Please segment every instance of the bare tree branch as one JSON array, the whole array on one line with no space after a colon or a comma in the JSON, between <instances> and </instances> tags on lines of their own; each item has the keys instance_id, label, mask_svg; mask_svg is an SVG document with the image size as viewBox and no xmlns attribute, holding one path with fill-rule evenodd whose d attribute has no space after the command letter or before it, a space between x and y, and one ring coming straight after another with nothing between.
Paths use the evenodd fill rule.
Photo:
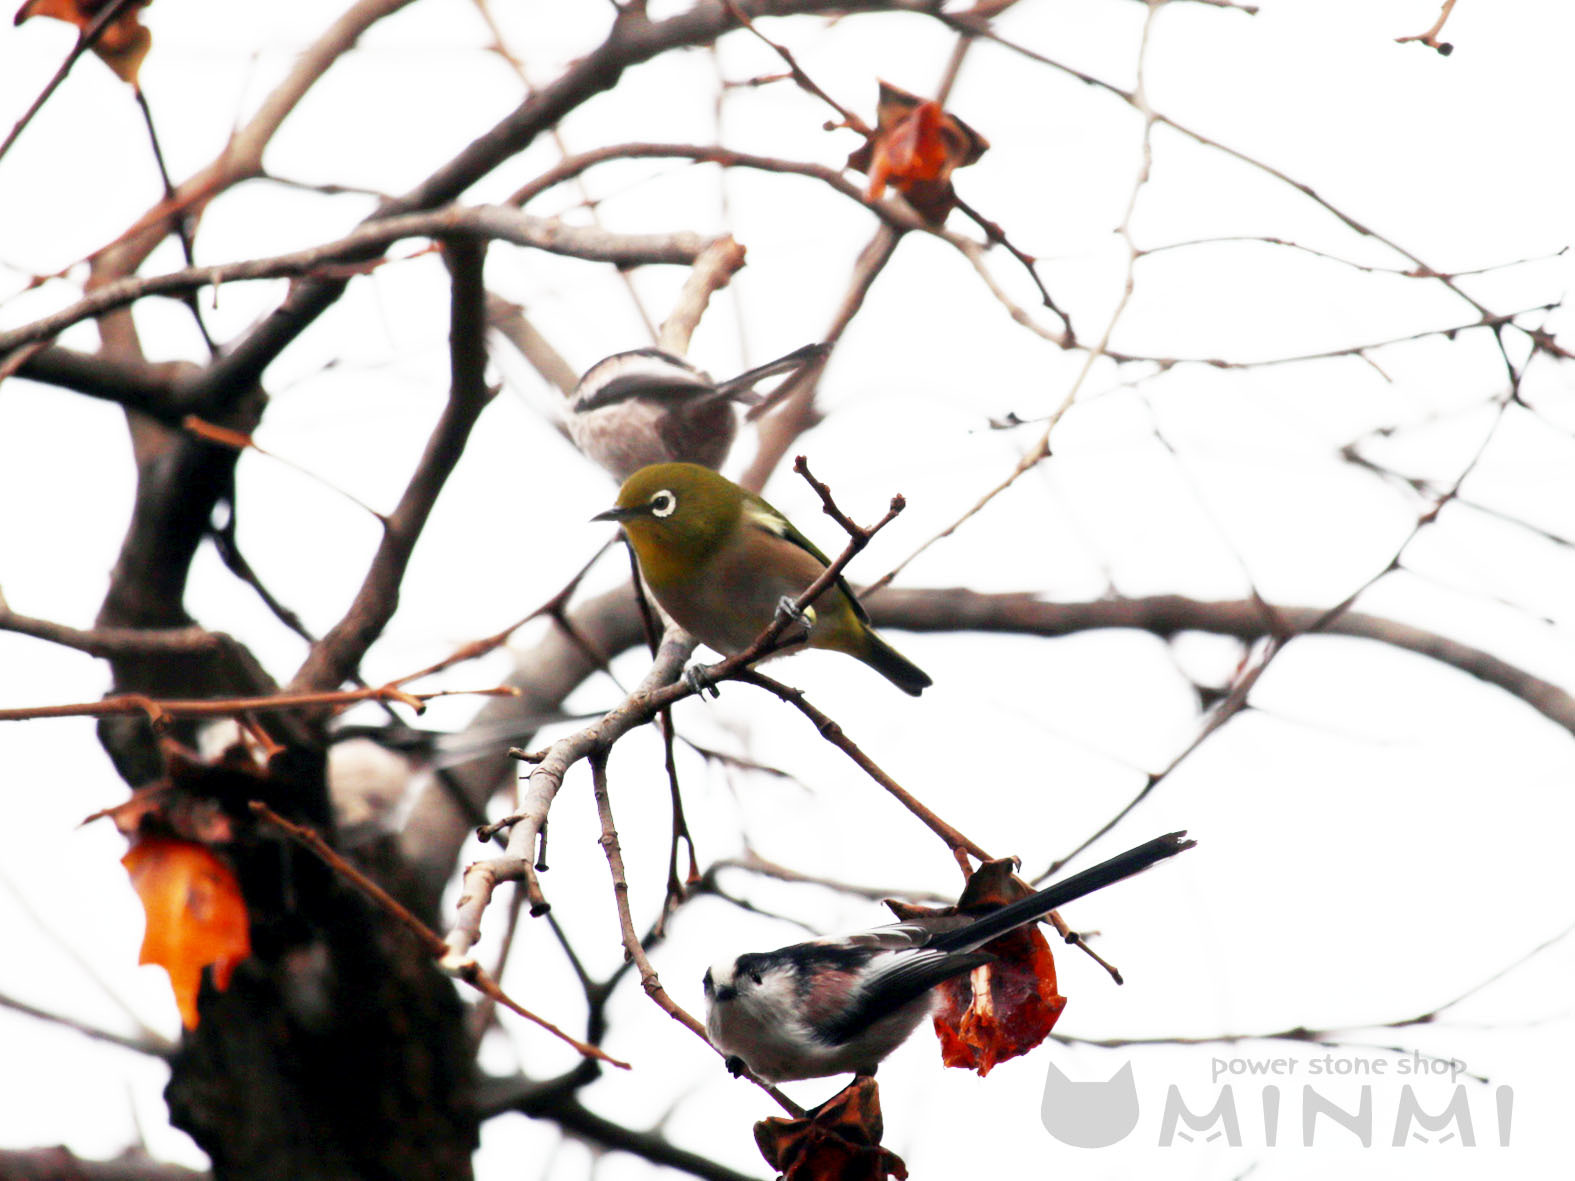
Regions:
<instances>
[{"instance_id":1,"label":"bare tree branch","mask_svg":"<svg viewBox=\"0 0 1575 1181\"><path fill-rule=\"evenodd\" d=\"M190 267L158 276L132 277L99 286L78 302L29 324L0 334L0 358L24 344L50 339L69 326L151 295L172 295L241 280L312 276L336 270L343 276L364 273L371 265L364 260L391 243L416 236L452 240L492 238L568 256L626 266L645 264L692 264L707 244L695 234L623 235L530 216L506 206L453 206L431 212L403 215L366 223L350 234L333 242L280 256L226 264ZM189 409L199 411L196 397Z\"/></svg>"},{"instance_id":2,"label":"bare tree branch","mask_svg":"<svg viewBox=\"0 0 1575 1181\"><path fill-rule=\"evenodd\" d=\"M153 1057L168 1058L174 1053L175 1046L163 1039L146 1036L130 1036L105 1029L74 1018L37 1007L19 999L0 993L0 1006L47 1023L61 1026L90 1038ZM0 1169L0 1177L10 1176Z\"/></svg>"},{"instance_id":3,"label":"bare tree branch","mask_svg":"<svg viewBox=\"0 0 1575 1181\"><path fill-rule=\"evenodd\" d=\"M190 362L151 363L83 353L52 345L34 352L17 367L16 374L22 378L56 386L118 404L170 427L179 427L185 415L179 405L179 389L201 369Z\"/></svg>"},{"instance_id":4,"label":"bare tree branch","mask_svg":"<svg viewBox=\"0 0 1575 1181\"><path fill-rule=\"evenodd\" d=\"M458 461L473 426L494 393L485 383L485 292L482 274L485 244L455 242L450 246L453 280L451 335L452 380L449 400L399 504L385 522L384 536L356 598L342 620L316 644L291 683L297 691L334 688L355 672L363 655L395 612L405 569L437 498Z\"/></svg>"},{"instance_id":5,"label":"bare tree branch","mask_svg":"<svg viewBox=\"0 0 1575 1181\"><path fill-rule=\"evenodd\" d=\"M1164 638L1188 631L1230 636L1247 641L1273 638L1260 605L1250 600L1210 602L1172 595L1053 604L1030 594L987 594L961 588L921 590L887 588L865 602L873 618L882 626L919 631L979 631L1060 636L1108 628L1141 630ZM1575 697L1556 685L1485 650L1398 620L1349 610L1316 629L1318 634L1361 638L1424 656L1505 691L1575 735ZM1329 614L1325 608L1276 605L1275 612L1289 630L1286 640L1306 633Z\"/></svg>"},{"instance_id":6,"label":"bare tree branch","mask_svg":"<svg viewBox=\"0 0 1575 1181\"><path fill-rule=\"evenodd\" d=\"M211 1174L172 1164L156 1161L139 1151L132 1150L113 1160L91 1160L77 1156L65 1147L15 1150L0 1149L0 1175L11 1181L205 1181Z\"/></svg>"},{"instance_id":7,"label":"bare tree branch","mask_svg":"<svg viewBox=\"0 0 1575 1181\"><path fill-rule=\"evenodd\" d=\"M711 295L725 287L745 262L745 249L730 236L724 235L710 243L696 259L681 292L678 303L659 329L657 346L680 355L687 353L690 340L709 303Z\"/></svg>"},{"instance_id":8,"label":"bare tree branch","mask_svg":"<svg viewBox=\"0 0 1575 1181\"><path fill-rule=\"evenodd\" d=\"M0 631L8 631L47 641L98 657L208 652L216 651L235 642L224 633L213 633L196 626L162 630L156 629L106 628L83 630L13 612L0 594Z\"/></svg>"}]
</instances>

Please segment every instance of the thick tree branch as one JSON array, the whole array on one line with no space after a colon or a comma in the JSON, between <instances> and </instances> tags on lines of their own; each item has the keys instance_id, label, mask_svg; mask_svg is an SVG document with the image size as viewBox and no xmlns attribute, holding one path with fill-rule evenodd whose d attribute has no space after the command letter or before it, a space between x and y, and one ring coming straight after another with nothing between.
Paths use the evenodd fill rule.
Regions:
<instances>
[{"instance_id":1,"label":"thick tree branch","mask_svg":"<svg viewBox=\"0 0 1575 1181\"><path fill-rule=\"evenodd\" d=\"M926 632L977 631L1059 636L1111 628L1141 630L1166 638L1188 630L1230 636L1247 641L1273 637L1263 606L1250 600L1204 602L1177 595L1071 603L1050 603L1030 594L985 594L965 588L909 590L887 588L866 603L876 623L895 628ZM1287 640L1321 623L1316 634L1361 638L1416 653L1508 692L1575 735L1575 698L1565 690L1489 652L1399 620L1348 611L1331 620L1324 608L1275 606L1274 615L1284 622Z\"/></svg>"},{"instance_id":2,"label":"thick tree branch","mask_svg":"<svg viewBox=\"0 0 1575 1181\"><path fill-rule=\"evenodd\" d=\"M168 1163L156 1161L140 1151L130 1151L115 1159L93 1160L80 1157L63 1147L13 1150L0 1149L0 1176L9 1181L206 1181L211 1174Z\"/></svg>"},{"instance_id":3,"label":"thick tree branch","mask_svg":"<svg viewBox=\"0 0 1575 1181\"><path fill-rule=\"evenodd\" d=\"M644 264L692 264L707 244L703 237L689 233L624 235L532 216L507 206L473 206L453 206L430 212L397 216L366 223L337 241L282 255L232 263L185 268L157 276L134 276L102 284L76 303L19 328L0 333L0 358L26 343L51 339L69 326L152 295L174 295L235 281L310 276L338 268L337 282L348 281L348 275L367 269L363 260L396 241L420 236L452 240L492 238L588 261L610 262L621 267ZM203 408L194 396L187 408L196 412Z\"/></svg>"},{"instance_id":4,"label":"thick tree branch","mask_svg":"<svg viewBox=\"0 0 1575 1181\"><path fill-rule=\"evenodd\" d=\"M296 691L333 689L355 672L363 655L396 611L405 569L437 498L460 457L475 422L494 393L485 385L485 293L482 276L485 245L471 242L454 242L449 247L453 270L451 326L451 390L447 404L399 504L385 522L384 536L357 596L342 620L314 646L290 685Z\"/></svg>"},{"instance_id":5,"label":"thick tree branch","mask_svg":"<svg viewBox=\"0 0 1575 1181\"><path fill-rule=\"evenodd\" d=\"M728 234L712 241L696 259L682 289L676 306L661 326L658 335L658 347L681 355L687 353L691 338L714 293L726 287L733 277L745 264L746 250Z\"/></svg>"},{"instance_id":6,"label":"thick tree branch","mask_svg":"<svg viewBox=\"0 0 1575 1181\"><path fill-rule=\"evenodd\" d=\"M745 168L816 180L845 197L864 206L898 229L926 230L932 228L903 204L889 200L880 201L867 198L862 187L847 178L843 171L823 165L740 151L720 146L646 142L634 142L599 147L571 156L534 178L509 197L507 204L523 206L556 186L577 178L598 165L612 161L634 159L685 159L700 163L713 163L726 168Z\"/></svg>"},{"instance_id":7,"label":"thick tree branch","mask_svg":"<svg viewBox=\"0 0 1575 1181\"><path fill-rule=\"evenodd\" d=\"M117 404L171 427L180 427L184 416L178 405L180 387L201 370L190 362L148 363L83 353L57 346L40 349L26 358L17 368L16 375L29 380L60 387Z\"/></svg>"},{"instance_id":8,"label":"thick tree branch","mask_svg":"<svg viewBox=\"0 0 1575 1181\"><path fill-rule=\"evenodd\" d=\"M103 658L138 655L212 653L236 643L224 633L213 633L196 626L163 630L126 628L79 629L13 612L0 593L0 630L25 635Z\"/></svg>"},{"instance_id":9,"label":"thick tree branch","mask_svg":"<svg viewBox=\"0 0 1575 1181\"><path fill-rule=\"evenodd\" d=\"M675 1145L657 1133L637 1130L608 1119L586 1108L573 1094L564 1096L554 1095L549 1102L521 1107L529 1114L553 1120L565 1133L596 1147L626 1152L658 1165L677 1170L708 1181L754 1181L750 1177L700 1155Z\"/></svg>"}]
</instances>

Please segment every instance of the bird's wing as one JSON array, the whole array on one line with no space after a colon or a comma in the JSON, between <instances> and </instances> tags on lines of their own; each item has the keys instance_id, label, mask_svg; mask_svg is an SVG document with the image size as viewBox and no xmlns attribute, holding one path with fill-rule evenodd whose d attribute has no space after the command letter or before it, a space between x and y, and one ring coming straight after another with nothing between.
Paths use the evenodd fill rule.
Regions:
<instances>
[{"instance_id":1,"label":"bird's wing","mask_svg":"<svg viewBox=\"0 0 1575 1181\"><path fill-rule=\"evenodd\" d=\"M928 934L917 929L892 925L844 935L830 935L813 942L841 946L851 946L873 952L888 952L914 950L924 947L929 941Z\"/></svg>"},{"instance_id":2,"label":"bird's wing","mask_svg":"<svg viewBox=\"0 0 1575 1181\"><path fill-rule=\"evenodd\" d=\"M717 395L716 387L706 374L681 359L658 349L639 349L616 354L597 363L580 379L579 388L593 387L590 393L578 395L573 402L575 412L584 413L636 398L677 401Z\"/></svg>"},{"instance_id":3,"label":"bird's wing","mask_svg":"<svg viewBox=\"0 0 1575 1181\"><path fill-rule=\"evenodd\" d=\"M824 567L831 566L831 560L808 538L803 534L781 513L762 498L752 493L746 493L744 509L746 523L790 543L811 555ZM855 614L861 622L869 623L868 615L841 574L836 577L836 584L849 601Z\"/></svg>"},{"instance_id":4,"label":"bird's wing","mask_svg":"<svg viewBox=\"0 0 1575 1181\"><path fill-rule=\"evenodd\" d=\"M940 933L970 925L973 919L960 915L938 915L886 925L851 934L828 936L820 942L848 945L878 951L916 950L929 946Z\"/></svg>"},{"instance_id":5,"label":"bird's wing","mask_svg":"<svg viewBox=\"0 0 1575 1181\"><path fill-rule=\"evenodd\" d=\"M645 374L629 374L613 378L589 396L578 401L574 406L575 412L584 413L637 398L650 400L675 402L698 398L716 393L709 383L697 379L687 380L677 375L660 378Z\"/></svg>"},{"instance_id":6,"label":"bird's wing","mask_svg":"<svg viewBox=\"0 0 1575 1181\"><path fill-rule=\"evenodd\" d=\"M978 951L957 953L922 950L892 953L888 958L889 964L869 972L853 1001L844 1007L836 1020L821 1027L833 1045L851 1040L874 1023L906 1006L940 983L966 973L994 959L990 954Z\"/></svg>"}]
</instances>

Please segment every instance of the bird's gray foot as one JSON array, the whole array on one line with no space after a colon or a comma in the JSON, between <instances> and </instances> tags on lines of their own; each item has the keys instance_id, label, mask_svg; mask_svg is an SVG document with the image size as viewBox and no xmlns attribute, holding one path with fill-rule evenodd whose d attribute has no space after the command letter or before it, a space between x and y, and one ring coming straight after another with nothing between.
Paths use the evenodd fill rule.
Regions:
<instances>
[{"instance_id":1,"label":"bird's gray foot","mask_svg":"<svg viewBox=\"0 0 1575 1181\"><path fill-rule=\"evenodd\" d=\"M808 630L810 623L808 613L798 610L794 596L784 595L779 599L776 609L777 616L798 624Z\"/></svg>"},{"instance_id":2,"label":"bird's gray foot","mask_svg":"<svg viewBox=\"0 0 1575 1181\"><path fill-rule=\"evenodd\" d=\"M719 688L710 671L710 666L694 663L687 667L683 675L685 681L696 694L703 699L708 692L712 698L718 698L720 694Z\"/></svg>"},{"instance_id":3,"label":"bird's gray foot","mask_svg":"<svg viewBox=\"0 0 1575 1181\"><path fill-rule=\"evenodd\" d=\"M785 595L780 598L776 608L776 617L790 621L788 627L784 631L778 645L784 646L807 641L811 632L814 620L813 607L801 611L797 609L795 598Z\"/></svg>"}]
</instances>

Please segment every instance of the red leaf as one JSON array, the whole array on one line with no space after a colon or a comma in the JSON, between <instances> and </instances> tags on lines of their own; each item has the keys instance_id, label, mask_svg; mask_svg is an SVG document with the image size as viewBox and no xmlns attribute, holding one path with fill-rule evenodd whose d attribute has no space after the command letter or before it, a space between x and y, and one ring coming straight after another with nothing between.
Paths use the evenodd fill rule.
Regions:
<instances>
[{"instance_id":1,"label":"red leaf","mask_svg":"<svg viewBox=\"0 0 1575 1181\"><path fill-rule=\"evenodd\" d=\"M139 840L122 859L146 912L146 931L138 963L162 965L168 974L184 1026L190 1030L198 1024L197 1000L204 966L212 965L214 986L221 991L227 987L234 967L250 955L248 914L236 880L229 867L203 845L164 837Z\"/></svg>"},{"instance_id":2,"label":"red leaf","mask_svg":"<svg viewBox=\"0 0 1575 1181\"><path fill-rule=\"evenodd\" d=\"M943 1060L946 1066L974 1069L983 1077L998 1063L1023 1054L1040 1044L1050 1032L1067 1002L1058 992L1053 957L1046 938L1035 928L1021 928L985 946L998 960L939 986L934 1025L942 1046Z\"/></svg>"},{"instance_id":3,"label":"red leaf","mask_svg":"<svg viewBox=\"0 0 1575 1181\"><path fill-rule=\"evenodd\" d=\"M877 1085L871 1076L858 1076L844 1090L800 1119L768 1118L754 1125L756 1143L767 1163L779 1171L784 1181L884 1181L888 1176L903 1180L909 1175L902 1160L879 1144L883 1131Z\"/></svg>"},{"instance_id":4,"label":"red leaf","mask_svg":"<svg viewBox=\"0 0 1575 1181\"><path fill-rule=\"evenodd\" d=\"M1067 1002L1058 992L1053 955L1036 923L1005 934L982 948L997 959L965 975L938 985L934 1024L945 1066L975 1069L983 1077L998 1063L1023 1054L1040 1044L1050 1032ZM1012 878L1013 862L1005 859L983 864L973 873L955 907L929 908L888 901L888 905L901 920L925 914L983 914L1031 893Z\"/></svg>"}]
</instances>

